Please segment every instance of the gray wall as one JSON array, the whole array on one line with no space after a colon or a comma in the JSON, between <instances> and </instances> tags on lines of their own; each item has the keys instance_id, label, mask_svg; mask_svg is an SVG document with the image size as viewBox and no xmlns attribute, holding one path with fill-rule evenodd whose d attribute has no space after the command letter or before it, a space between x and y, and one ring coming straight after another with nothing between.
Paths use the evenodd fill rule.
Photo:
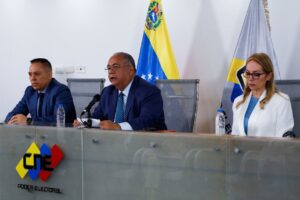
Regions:
<instances>
[{"instance_id":1,"label":"gray wall","mask_svg":"<svg viewBox=\"0 0 300 200\"><path fill-rule=\"evenodd\" d=\"M0 70L0 91L1 95L0 120L3 120L6 114L17 102L23 94L25 86L29 84L27 73L30 59L37 57L45 57L49 59L55 68L71 68L75 66L86 66L86 73L55 74L55 77L64 82L66 78L80 77L97 78L106 78L105 68L107 60L112 53L118 51L126 51L131 53L137 61L138 58L148 4L149 0L113 0L107 1L99 0L0 0ZM163 8L173 48L179 69L181 78L200 78L200 97L196 130L200 132L213 132L215 111L219 104L228 70L235 48L249 2L249 0L188 0L184 1L176 0L163 0ZM300 79L300 71L297 65L300 60L298 54L300 47L298 36L300 32L300 14L298 10L300 6L300 2L295 0L269 0L273 42L277 55L281 73L283 79Z\"/></svg>"}]
</instances>

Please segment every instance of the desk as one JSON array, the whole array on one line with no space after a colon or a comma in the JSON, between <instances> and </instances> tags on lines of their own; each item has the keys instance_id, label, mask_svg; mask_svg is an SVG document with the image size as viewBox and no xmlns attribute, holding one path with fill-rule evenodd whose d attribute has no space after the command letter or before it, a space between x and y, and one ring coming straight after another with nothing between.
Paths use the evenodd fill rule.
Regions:
<instances>
[{"instance_id":1,"label":"desk","mask_svg":"<svg viewBox=\"0 0 300 200\"><path fill-rule=\"evenodd\" d=\"M74 200L81 199L92 200L99 199L120 200L153 199L157 200L164 199L180 200L219 199L237 200L244 199L295 199L299 199L300 191L298 187L300 183L300 140L296 139L261 138L252 138L232 136L217 136L209 134L166 134L143 132L104 131L97 129L85 129L67 128L0 125L0 200L25 199L63 199ZM16 170L16 166L28 148L34 142L40 147L44 143L50 148L55 144L62 149L64 157L54 170L45 183L39 178L32 180L27 174L22 180ZM29 186L36 187L35 190L27 191ZM56 193L54 189L57 189L60 193Z\"/></svg>"}]
</instances>

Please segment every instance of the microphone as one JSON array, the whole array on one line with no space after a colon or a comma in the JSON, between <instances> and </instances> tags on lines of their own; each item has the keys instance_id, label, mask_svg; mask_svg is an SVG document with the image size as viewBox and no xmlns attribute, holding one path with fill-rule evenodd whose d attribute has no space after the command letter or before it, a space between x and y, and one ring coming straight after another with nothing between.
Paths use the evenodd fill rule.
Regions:
<instances>
[{"instance_id":1,"label":"microphone","mask_svg":"<svg viewBox=\"0 0 300 200\"><path fill-rule=\"evenodd\" d=\"M288 131L284 133L282 137L284 137L295 138L296 136L294 132L292 131Z\"/></svg>"},{"instance_id":2,"label":"microphone","mask_svg":"<svg viewBox=\"0 0 300 200\"><path fill-rule=\"evenodd\" d=\"M89 106L85 106L87 107L82 111L81 116L87 112L90 112L90 110L95 103L99 101L101 96L98 94L94 95L94 96L92 100L88 105Z\"/></svg>"}]
</instances>

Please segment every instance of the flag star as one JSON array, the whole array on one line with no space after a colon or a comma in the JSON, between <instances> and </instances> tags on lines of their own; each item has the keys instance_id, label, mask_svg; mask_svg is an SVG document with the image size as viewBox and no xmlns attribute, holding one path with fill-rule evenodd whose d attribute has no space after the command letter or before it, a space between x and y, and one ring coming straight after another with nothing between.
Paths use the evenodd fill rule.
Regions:
<instances>
[{"instance_id":1,"label":"flag star","mask_svg":"<svg viewBox=\"0 0 300 200\"><path fill-rule=\"evenodd\" d=\"M145 81L146 79L146 75L144 74L142 74L141 79L142 77Z\"/></svg>"},{"instance_id":2,"label":"flag star","mask_svg":"<svg viewBox=\"0 0 300 200\"><path fill-rule=\"evenodd\" d=\"M148 75L148 80L151 80L153 75L150 73Z\"/></svg>"},{"instance_id":3,"label":"flag star","mask_svg":"<svg viewBox=\"0 0 300 200\"><path fill-rule=\"evenodd\" d=\"M157 80L160 78L157 76L154 78Z\"/></svg>"}]
</instances>

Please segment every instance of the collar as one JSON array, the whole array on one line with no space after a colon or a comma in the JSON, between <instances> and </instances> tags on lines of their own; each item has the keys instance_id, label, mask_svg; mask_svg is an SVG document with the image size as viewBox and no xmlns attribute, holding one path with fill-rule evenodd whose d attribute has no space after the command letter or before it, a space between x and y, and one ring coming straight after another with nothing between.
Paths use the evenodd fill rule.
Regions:
<instances>
[{"instance_id":1,"label":"collar","mask_svg":"<svg viewBox=\"0 0 300 200\"><path fill-rule=\"evenodd\" d=\"M123 91L120 91L120 89L118 93L120 94L120 92L124 92L122 93L126 96L128 96L132 83L134 79L133 78Z\"/></svg>"},{"instance_id":2,"label":"collar","mask_svg":"<svg viewBox=\"0 0 300 200\"><path fill-rule=\"evenodd\" d=\"M42 90L37 90L37 93L46 93L47 89L52 87L51 86L51 85L54 80L54 78L51 78L51 80L47 86Z\"/></svg>"},{"instance_id":3,"label":"collar","mask_svg":"<svg viewBox=\"0 0 300 200\"><path fill-rule=\"evenodd\" d=\"M261 95L258 100L258 103L263 99L266 97L266 88ZM248 105L249 105L249 101L250 102L252 96L252 92L250 92L250 93L246 99L245 104Z\"/></svg>"},{"instance_id":4,"label":"collar","mask_svg":"<svg viewBox=\"0 0 300 200\"><path fill-rule=\"evenodd\" d=\"M48 88L46 88L42 90L38 90L38 94L43 93L45 94L47 89Z\"/></svg>"},{"instance_id":5,"label":"collar","mask_svg":"<svg viewBox=\"0 0 300 200\"><path fill-rule=\"evenodd\" d=\"M41 90L36 91L39 93L37 94L42 93L46 93L47 87L45 89L40 91Z\"/></svg>"},{"instance_id":6,"label":"collar","mask_svg":"<svg viewBox=\"0 0 300 200\"><path fill-rule=\"evenodd\" d=\"M267 93L266 88L261 95L258 100L259 102L266 97L266 91ZM251 91L249 96L251 97L252 96L252 92Z\"/></svg>"}]
</instances>

